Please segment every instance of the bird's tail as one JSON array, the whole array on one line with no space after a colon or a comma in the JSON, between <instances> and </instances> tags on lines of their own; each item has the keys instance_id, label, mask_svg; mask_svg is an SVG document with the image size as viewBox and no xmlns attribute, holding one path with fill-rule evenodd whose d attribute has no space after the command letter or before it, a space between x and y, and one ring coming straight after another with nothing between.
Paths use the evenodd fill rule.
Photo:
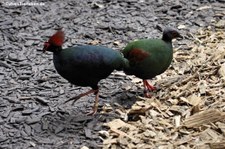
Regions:
<instances>
[{"instance_id":1,"label":"bird's tail","mask_svg":"<svg viewBox=\"0 0 225 149\"><path fill-rule=\"evenodd\" d=\"M128 59L125 58L122 53L120 53L121 55L120 60L121 62L119 68L115 69L121 71L122 70L130 68L129 67L129 63Z\"/></svg>"},{"instance_id":2,"label":"bird's tail","mask_svg":"<svg viewBox=\"0 0 225 149\"><path fill-rule=\"evenodd\" d=\"M124 57L123 56L124 61L123 70L126 69L130 68L129 60Z\"/></svg>"}]
</instances>

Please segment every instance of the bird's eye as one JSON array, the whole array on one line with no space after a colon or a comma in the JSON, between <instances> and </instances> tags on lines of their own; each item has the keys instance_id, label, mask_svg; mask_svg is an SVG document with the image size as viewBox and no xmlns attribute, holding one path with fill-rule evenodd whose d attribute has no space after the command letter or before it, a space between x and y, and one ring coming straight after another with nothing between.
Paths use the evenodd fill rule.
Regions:
<instances>
[{"instance_id":1,"label":"bird's eye","mask_svg":"<svg viewBox=\"0 0 225 149\"><path fill-rule=\"evenodd\" d=\"M172 34L172 36L173 38L180 37L180 35L177 31L173 31Z\"/></svg>"},{"instance_id":2,"label":"bird's eye","mask_svg":"<svg viewBox=\"0 0 225 149\"><path fill-rule=\"evenodd\" d=\"M177 36L177 32L175 31L173 31L172 34L173 37L176 37Z\"/></svg>"},{"instance_id":3,"label":"bird's eye","mask_svg":"<svg viewBox=\"0 0 225 149\"><path fill-rule=\"evenodd\" d=\"M44 43L44 47L49 46L49 44L50 43L46 42Z\"/></svg>"}]
</instances>

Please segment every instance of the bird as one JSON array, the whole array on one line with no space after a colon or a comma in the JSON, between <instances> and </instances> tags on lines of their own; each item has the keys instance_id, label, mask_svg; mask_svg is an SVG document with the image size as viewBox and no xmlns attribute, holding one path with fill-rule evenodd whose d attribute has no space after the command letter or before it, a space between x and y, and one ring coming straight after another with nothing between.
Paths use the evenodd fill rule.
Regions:
<instances>
[{"instance_id":1,"label":"bird","mask_svg":"<svg viewBox=\"0 0 225 149\"><path fill-rule=\"evenodd\" d=\"M162 74L170 65L172 61L173 56L173 52L172 39L177 38L183 38L179 32L175 29L171 27L165 27L164 31L163 29L163 34L161 39L141 39L134 41L130 42L122 51L123 54L126 59L128 59L129 63L128 67L124 67L124 70L125 74L129 75L133 75L143 80L144 92L144 96L147 97L151 97L150 93L148 92L156 90L156 87L152 86L148 81L148 79L151 79L158 75Z\"/></svg>"},{"instance_id":2,"label":"bird","mask_svg":"<svg viewBox=\"0 0 225 149\"><path fill-rule=\"evenodd\" d=\"M98 107L99 95L99 89L98 82L103 79L107 78L114 70L122 70L127 64L128 66L128 61L123 57L122 53L116 50L102 46L88 45L78 45L73 47L63 48L62 47L65 39L65 35L63 29L59 29L56 33L51 36L48 41L44 43L43 53L47 51L53 52L53 62L56 70L60 75L71 83L71 84L83 87L92 87L89 91L80 94L67 100L65 103L74 100L74 102L84 96L88 95L92 93L95 95L95 100L93 110L87 114L89 115L94 115L97 111Z\"/></svg>"}]
</instances>

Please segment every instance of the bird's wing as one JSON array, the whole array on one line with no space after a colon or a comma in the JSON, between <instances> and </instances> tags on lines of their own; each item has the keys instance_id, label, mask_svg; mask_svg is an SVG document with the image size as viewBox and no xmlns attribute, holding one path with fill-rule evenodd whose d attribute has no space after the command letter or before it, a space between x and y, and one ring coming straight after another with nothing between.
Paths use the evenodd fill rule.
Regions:
<instances>
[{"instance_id":1,"label":"bird's wing","mask_svg":"<svg viewBox=\"0 0 225 149\"><path fill-rule=\"evenodd\" d=\"M150 56L150 53L143 50L139 48L134 48L130 50L127 56L127 58L128 58L130 62L135 62L135 63L143 61L143 60L149 56Z\"/></svg>"}]
</instances>

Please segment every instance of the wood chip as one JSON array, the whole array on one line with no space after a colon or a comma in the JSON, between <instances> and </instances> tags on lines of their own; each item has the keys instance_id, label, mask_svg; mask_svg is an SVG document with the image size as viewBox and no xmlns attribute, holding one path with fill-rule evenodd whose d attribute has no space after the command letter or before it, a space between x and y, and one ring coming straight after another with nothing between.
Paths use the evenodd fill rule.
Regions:
<instances>
[{"instance_id":1,"label":"wood chip","mask_svg":"<svg viewBox=\"0 0 225 149\"><path fill-rule=\"evenodd\" d=\"M202 125L204 125L216 122L221 120L225 118L225 113L214 109L209 109L211 110L206 110L204 111L191 116L188 118L184 120L183 125L184 126L189 128L194 127L198 127Z\"/></svg>"},{"instance_id":2,"label":"wood chip","mask_svg":"<svg viewBox=\"0 0 225 149\"><path fill-rule=\"evenodd\" d=\"M133 136L129 135L126 133L118 129L124 127L125 127L129 129L131 131L136 129L136 127L132 125L126 123L119 119L116 119L106 124L106 126L110 127L110 130L116 133L121 136L125 136L133 140L136 140Z\"/></svg>"},{"instance_id":3,"label":"wood chip","mask_svg":"<svg viewBox=\"0 0 225 149\"><path fill-rule=\"evenodd\" d=\"M215 141L219 139L219 137L218 133L210 128L207 128L207 129L200 133L200 139L204 141L211 140L211 141Z\"/></svg>"},{"instance_id":4,"label":"wood chip","mask_svg":"<svg viewBox=\"0 0 225 149\"><path fill-rule=\"evenodd\" d=\"M225 147L225 143L223 140L222 142L210 143L209 144L210 148L213 149L224 149Z\"/></svg>"},{"instance_id":5,"label":"wood chip","mask_svg":"<svg viewBox=\"0 0 225 149\"><path fill-rule=\"evenodd\" d=\"M181 97L180 99L185 102L193 106L195 106L199 105L202 100L201 97L198 96L194 94L192 95L191 95L187 98Z\"/></svg>"},{"instance_id":6,"label":"wood chip","mask_svg":"<svg viewBox=\"0 0 225 149\"><path fill-rule=\"evenodd\" d=\"M178 115L174 117L175 122L175 126L176 128L180 126L181 117L182 116Z\"/></svg>"}]
</instances>

